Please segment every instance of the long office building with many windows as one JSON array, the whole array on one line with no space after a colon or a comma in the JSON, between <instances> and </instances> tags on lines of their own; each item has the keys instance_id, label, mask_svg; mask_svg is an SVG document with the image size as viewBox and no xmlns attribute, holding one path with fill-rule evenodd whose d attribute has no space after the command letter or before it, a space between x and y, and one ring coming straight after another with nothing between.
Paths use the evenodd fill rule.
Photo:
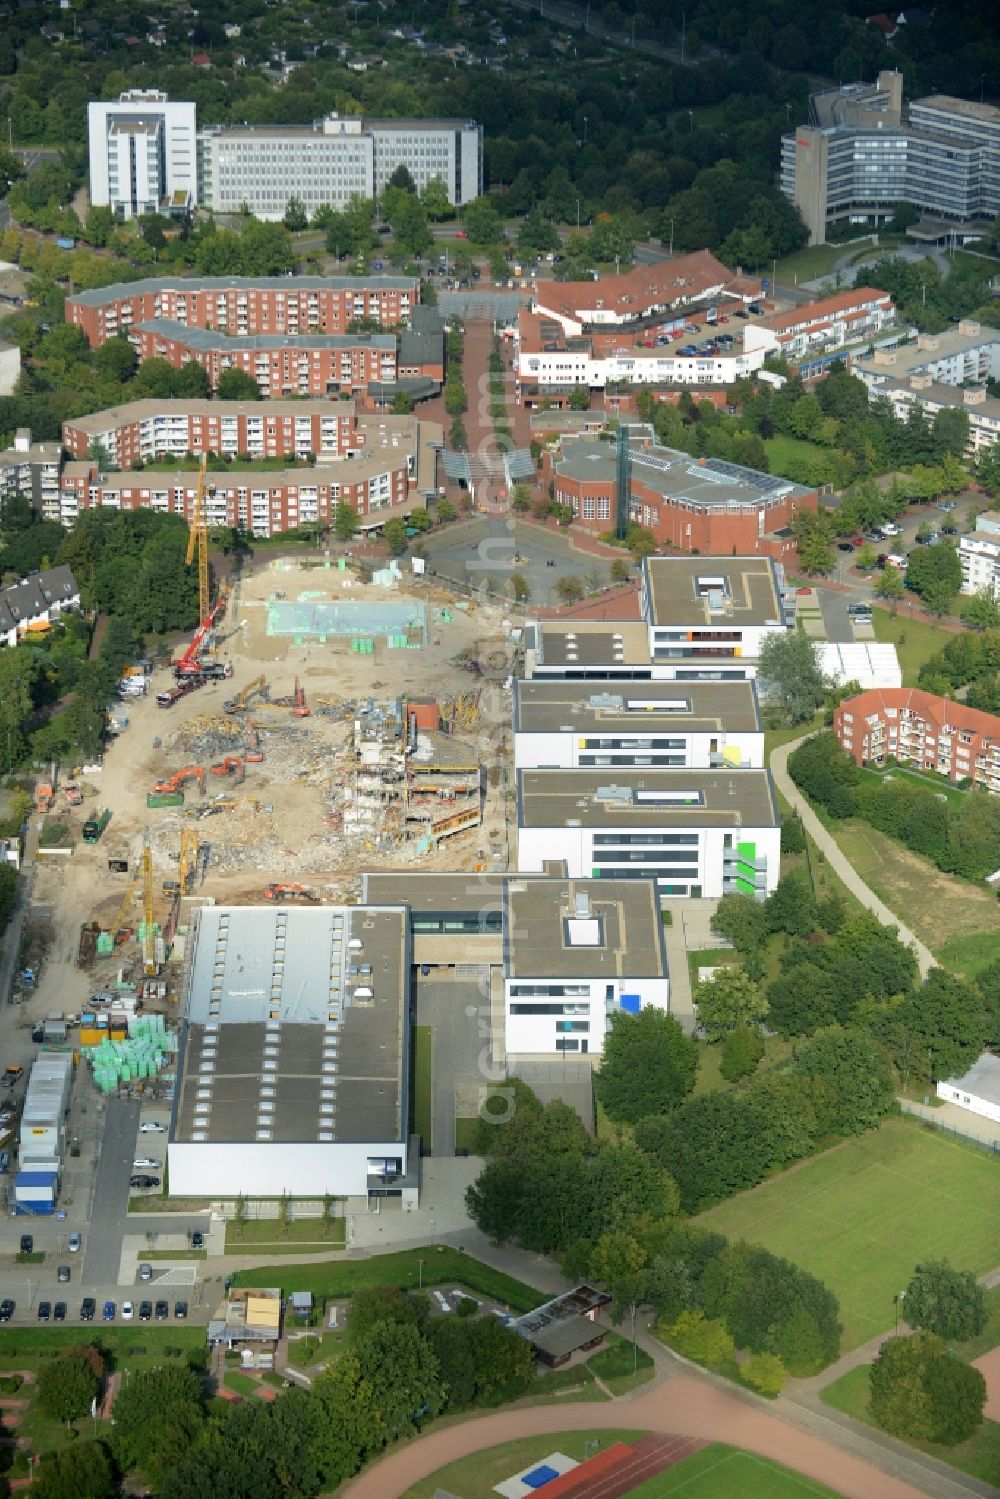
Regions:
<instances>
[{"instance_id":1,"label":"long office building with many windows","mask_svg":"<svg viewBox=\"0 0 1000 1499\"><path fill-rule=\"evenodd\" d=\"M929 231L972 230L1000 213L1000 108L942 94L907 103L903 101L901 73L885 70L874 85L852 84L812 94L809 121L783 137L781 149L781 189L798 207L809 230L811 245L825 242L828 225L844 221L877 225L891 218L899 202L913 203L927 218Z\"/></svg>"}]
</instances>

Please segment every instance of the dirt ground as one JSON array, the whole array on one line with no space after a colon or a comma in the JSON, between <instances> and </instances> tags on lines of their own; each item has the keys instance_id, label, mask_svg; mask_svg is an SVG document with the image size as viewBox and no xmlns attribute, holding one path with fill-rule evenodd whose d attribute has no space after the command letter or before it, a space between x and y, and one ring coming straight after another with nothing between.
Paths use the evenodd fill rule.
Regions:
<instances>
[{"instance_id":1,"label":"dirt ground","mask_svg":"<svg viewBox=\"0 0 1000 1499\"><path fill-rule=\"evenodd\" d=\"M509 843L502 762L508 750L509 694L504 687L513 665L501 611L458 600L442 587L405 580L398 590L361 584L347 575L282 559L245 574L219 629L216 656L233 664L232 678L200 688L164 711L154 696L174 683L169 667L155 671L147 698L124 701L115 710L129 725L108 747L101 771L80 777L94 792L80 808L57 813L77 837L71 858L39 860L32 895L33 912L48 928L47 988L59 986L58 1008L66 1010L111 979L122 958L101 960L85 975L73 967L81 923L92 919L111 927L132 875L109 873L108 859L125 859L136 869L147 831L154 862L155 918L162 926L173 898L161 885L177 879L181 828L196 828L206 866L195 896L230 902L259 901L269 881L294 881L311 886L325 899L358 899L363 871L374 867L437 870L506 867ZM454 736L435 742L454 759L487 767L483 824L456 834L422 854L411 836L347 837L331 816L342 800L346 769L339 755L352 734L349 699L389 702L403 695L459 699ZM307 593L311 599L392 602L410 594L427 606L428 644L420 649L391 649L377 638L374 655L353 654L346 639L296 645L292 638L267 637L267 603L279 591L290 602ZM222 704L263 673L273 698L292 694L298 677L311 711L306 719L263 704L251 712L265 760L247 766L244 784L208 772L212 762L246 747L246 716L226 716ZM183 808L147 809L146 797L154 782L190 765L205 766L205 796L189 781ZM81 823L99 807L111 808L112 821L96 848L78 842ZM470 651L484 664L481 675L451 661ZM218 798L233 805L215 815L191 816ZM133 926L142 918L136 897L121 920ZM428 758L423 739L416 758Z\"/></svg>"},{"instance_id":2,"label":"dirt ground","mask_svg":"<svg viewBox=\"0 0 1000 1499\"><path fill-rule=\"evenodd\" d=\"M984 1416L991 1421L1000 1421L1000 1348L996 1348L972 1362L985 1378L987 1383L987 1400L984 1410Z\"/></svg>"}]
</instances>

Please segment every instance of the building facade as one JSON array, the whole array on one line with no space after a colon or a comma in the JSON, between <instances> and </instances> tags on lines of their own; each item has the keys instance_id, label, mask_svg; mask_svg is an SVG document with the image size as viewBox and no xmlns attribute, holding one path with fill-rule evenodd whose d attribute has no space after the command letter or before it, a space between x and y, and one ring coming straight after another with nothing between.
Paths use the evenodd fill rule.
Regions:
<instances>
[{"instance_id":1,"label":"building facade","mask_svg":"<svg viewBox=\"0 0 1000 1499\"><path fill-rule=\"evenodd\" d=\"M396 337L392 334L358 333L340 335L319 333L234 335L189 327L172 320L160 319L136 325L129 334L140 359L162 358L178 369L191 361L202 366L214 391L223 372L237 368L254 380L263 398L312 397L342 393L363 394L371 384L393 385L398 373Z\"/></svg>"},{"instance_id":2,"label":"building facade","mask_svg":"<svg viewBox=\"0 0 1000 1499\"><path fill-rule=\"evenodd\" d=\"M897 202L911 202L946 234L949 226L972 231L1000 213L1000 108L940 94L904 104L901 73L885 70L873 86L853 84L812 94L809 121L782 137L780 181L783 192L797 205L809 230L811 244L825 242L828 224L845 221L878 225L893 216Z\"/></svg>"},{"instance_id":3,"label":"building facade","mask_svg":"<svg viewBox=\"0 0 1000 1499\"><path fill-rule=\"evenodd\" d=\"M261 538L306 524L331 524L339 502L348 502L358 513L360 530L376 529L394 516L404 516L434 500L437 493L437 459L444 440L440 426L410 417L360 417L358 430L364 434L364 445L355 453L320 464L284 470L228 470L210 474L204 505L209 527L232 527ZM66 462L61 476L60 521L71 526L82 510L99 507L126 510L147 509L183 515L191 521L199 473L152 470L103 472L93 459Z\"/></svg>"},{"instance_id":4,"label":"building facade","mask_svg":"<svg viewBox=\"0 0 1000 1499\"><path fill-rule=\"evenodd\" d=\"M842 701L834 711L834 731L842 748L860 764L885 764L889 758L943 775L955 782L968 781L991 792L1000 792L1000 717L922 690L902 688L895 690L872 690Z\"/></svg>"},{"instance_id":5,"label":"building facade","mask_svg":"<svg viewBox=\"0 0 1000 1499\"><path fill-rule=\"evenodd\" d=\"M462 119L370 119L332 114L307 126L211 126L198 134L198 193L200 206L216 212L237 213L245 206L259 219L281 219L291 197L300 200L311 218L320 207L344 208L353 195L372 200L383 193L396 169L405 166L420 193L434 178L441 180L451 204L460 206L483 193L482 127L474 121Z\"/></svg>"},{"instance_id":6,"label":"building facade","mask_svg":"<svg viewBox=\"0 0 1000 1499\"><path fill-rule=\"evenodd\" d=\"M34 629L51 624L66 611L78 609L80 604L79 587L70 567L60 566L33 574L17 583L0 590L0 643L12 648Z\"/></svg>"},{"instance_id":7,"label":"building facade","mask_svg":"<svg viewBox=\"0 0 1000 1499\"><path fill-rule=\"evenodd\" d=\"M609 679L596 690L572 682L541 679L514 682L514 769L625 767L678 768L763 768L764 738L754 683L690 683L682 689L671 683L651 682L637 686L626 679Z\"/></svg>"},{"instance_id":8,"label":"building facade","mask_svg":"<svg viewBox=\"0 0 1000 1499\"><path fill-rule=\"evenodd\" d=\"M518 870L539 873L553 860L562 860L571 878L611 879L654 878L661 898L715 898L737 890L763 900L776 887L780 871L780 824L769 774L763 770L654 770L617 768L610 770L524 770L517 772Z\"/></svg>"},{"instance_id":9,"label":"building facade","mask_svg":"<svg viewBox=\"0 0 1000 1499\"><path fill-rule=\"evenodd\" d=\"M60 443L34 443L30 429L23 428L16 431L13 446L0 452L0 507L5 500L16 496L27 500L48 519L58 519L62 455Z\"/></svg>"},{"instance_id":10,"label":"building facade","mask_svg":"<svg viewBox=\"0 0 1000 1499\"><path fill-rule=\"evenodd\" d=\"M406 324L419 301L419 278L389 275L364 277L170 278L123 283L68 296L65 305L65 320L83 331L92 347L100 347L107 339L119 335L130 336L137 326L161 320L182 324L188 330L202 329L232 336L269 335L288 337L319 334L346 335L351 324L362 319L386 329Z\"/></svg>"},{"instance_id":11,"label":"building facade","mask_svg":"<svg viewBox=\"0 0 1000 1499\"><path fill-rule=\"evenodd\" d=\"M63 422L62 445L75 459L84 459L96 444L113 468L126 468L159 456L209 453L232 458L242 456L257 461L267 458L341 458L358 454L365 446L372 421L358 416L353 406L325 401L300 401L242 402L149 398Z\"/></svg>"},{"instance_id":12,"label":"building facade","mask_svg":"<svg viewBox=\"0 0 1000 1499\"><path fill-rule=\"evenodd\" d=\"M534 286L532 311L557 322L568 336L577 336L589 330L617 331L640 328L655 319L670 322L673 315L681 317L713 303L728 301L735 307L755 302L762 294L762 281L730 270L707 249L649 265L640 265L618 276L580 282L541 281Z\"/></svg>"},{"instance_id":13,"label":"building facade","mask_svg":"<svg viewBox=\"0 0 1000 1499\"><path fill-rule=\"evenodd\" d=\"M91 205L110 207L117 216L127 219L165 209L184 213L196 203L196 105L191 102L171 102L166 94L156 91L133 90L121 94L116 102L94 101L88 105L88 134Z\"/></svg>"},{"instance_id":14,"label":"building facade","mask_svg":"<svg viewBox=\"0 0 1000 1499\"><path fill-rule=\"evenodd\" d=\"M982 325L972 319L962 319L957 328L940 334L919 334L915 343L877 350L869 357L852 360L852 370L865 383L870 399L887 398L897 418L905 420L909 411L917 406L931 422L941 410L956 409L966 412L969 429L967 455L973 456L994 444L1000 434L1000 401L989 394L987 382L1000 379L1000 330Z\"/></svg>"},{"instance_id":15,"label":"building facade","mask_svg":"<svg viewBox=\"0 0 1000 1499\"><path fill-rule=\"evenodd\" d=\"M989 517L985 516L980 518L976 532L963 534L960 538L958 551L962 569L961 593L972 595L987 589L995 599L1000 599L1000 528L994 530L985 524Z\"/></svg>"},{"instance_id":16,"label":"building facade","mask_svg":"<svg viewBox=\"0 0 1000 1499\"><path fill-rule=\"evenodd\" d=\"M767 354L777 354L797 366L808 365L822 352L834 353L857 341L875 336L896 323L896 308L889 293L871 287L863 286L798 306L787 312L770 314L747 324L743 335L744 349L748 352L761 349Z\"/></svg>"}]
</instances>

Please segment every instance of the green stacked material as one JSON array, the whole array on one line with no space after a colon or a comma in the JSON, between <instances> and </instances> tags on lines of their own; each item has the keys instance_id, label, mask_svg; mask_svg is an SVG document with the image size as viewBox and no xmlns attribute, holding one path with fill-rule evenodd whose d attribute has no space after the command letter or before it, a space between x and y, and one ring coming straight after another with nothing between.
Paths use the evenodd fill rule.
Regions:
<instances>
[{"instance_id":1,"label":"green stacked material","mask_svg":"<svg viewBox=\"0 0 1000 1499\"><path fill-rule=\"evenodd\" d=\"M114 949L114 943L113 934L106 932L101 932L97 939L96 949L98 954L104 956L111 954Z\"/></svg>"},{"instance_id":2,"label":"green stacked material","mask_svg":"<svg viewBox=\"0 0 1000 1499\"><path fill-rule=\"evenodd\" d=\"M177 1047L177 1035L166 1029L163 1015L152 1015L131 1021L129 1039L122 1041L103 1040L97 1047L83 1047L83 1055L90 1062L96 1086L104 1094L115 1091L120 1085L136 1079L153 1079L170 1062Z\"/></svg>"}]
</instances>

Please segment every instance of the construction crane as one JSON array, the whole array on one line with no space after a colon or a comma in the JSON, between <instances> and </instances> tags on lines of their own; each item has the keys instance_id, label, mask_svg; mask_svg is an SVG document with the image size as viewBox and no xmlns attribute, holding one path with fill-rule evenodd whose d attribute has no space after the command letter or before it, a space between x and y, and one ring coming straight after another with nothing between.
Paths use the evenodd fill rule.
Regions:
<instances>
[{"instance_id":1,"label":"construction crane","mask_svg":"<svg viewBox=\"0 0 1000 1499\"><path fill-rule=\"evenodd\" d=\"M201 456L196 487L185 562L188 567L192 564L196 546L198 551L199 620L204 621L210 612L207 524L204 505L208 456L207 452Z\"/></svg>"},{"instance_id":2,"label":"construction crane","mask_svg":"<svg viewBox=\"0 0 1000 1499\"><path fill-rule=\"evenodd\" d=\"M183 653L172 662L176 675L202 672L200 654L226 602L225 593L221 592L214 606L211 604L209 582L209 548L205 497L207 492L212 492L206 484L207 454L203 454L200 464L185 559L186 565L191 566L197 548L198 558L199 605L199 625L190 643Z\"/></svg>"},{"instance_id":3,"label":"construction crane","mask_svg":"<svg viewBox=\"0 0 1000 1499\"><path fill-rule=\"evenodd\" d=\"M144 923L143 942L144 973L148 976L157 974L156 949L156 935L153 919L154 915L153 896L153 872L152 851L147 837L144 842L142 865L143 895L143 919Z\"/></svg>"},{"instance_id":4,"label":"construction crane","mask_svg":"<svg viewBox=\"0 0 1000 1499\"><path fill-rule=\"evenodd\" d=\"M199 853L199 842L197 832L194 828L186 827L181 830L179 887L182 895L189 894L193 888L196 875Z\"/></svg>"},{"instance_id":5,"label":"construction crane","mask_svg":"<svg viewBox=\"0 0 1000 1499\"><path fill-rule=\"evenodd\" d=\"M117 939L117 934L123 927L127 912L135 892L138 882L138 875L133 875L110 928L110 933L113 939Z\"/></svg>"}]
</instances>

